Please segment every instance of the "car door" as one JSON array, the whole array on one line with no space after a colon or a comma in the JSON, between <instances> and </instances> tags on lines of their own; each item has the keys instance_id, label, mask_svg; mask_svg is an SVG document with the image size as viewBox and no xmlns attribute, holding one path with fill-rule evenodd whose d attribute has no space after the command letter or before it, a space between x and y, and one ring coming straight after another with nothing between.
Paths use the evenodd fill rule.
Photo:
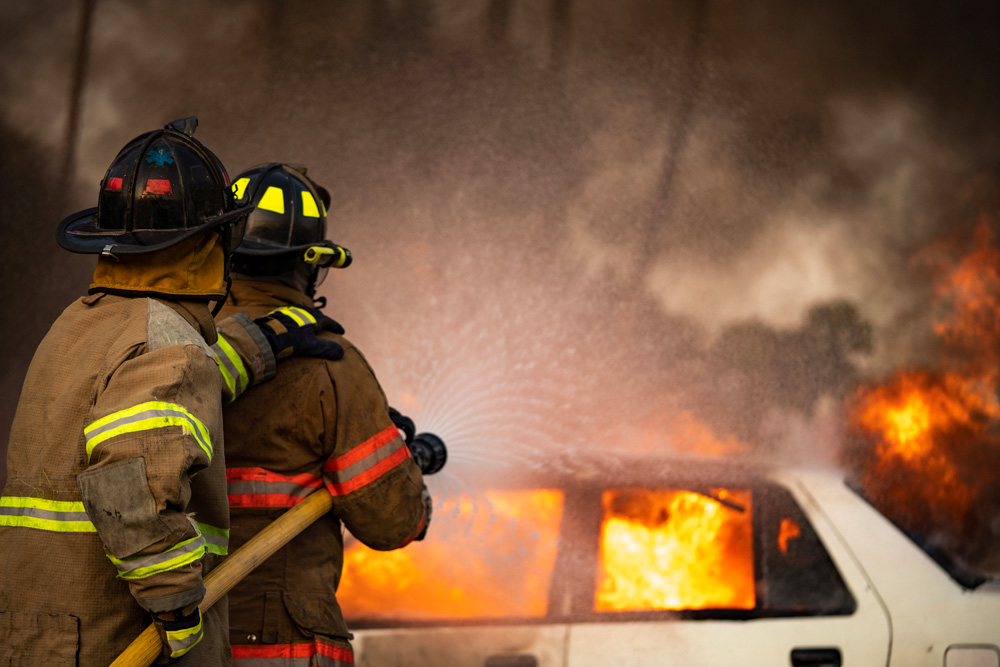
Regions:
<instances>
[{"instance_id":1,"label":"car door","mask_svg":"<svg viewBox=\"0 0 1000 667\"><path fill-rule=\"evenodd\" d=\"M577 570L597 572L597 578L578 577L562 606L573 608L578 621L569 626L566 666L587 667L610 664L633 667L706 666L797 666L887 665L890 644L890 623L877 594L818 507L808 498L788 491L784 483L762 482L746 485L718 486L707 483L605 488L602 494L598 543L578 552L597 554L594 562L577 564ZM618 569L635 580L642 568L660 568L633 582L608 582L617 554L630 553L633 563ZM611 527L625 518L633 532L615 536ZM649 590L661 585L671 593L656 597ZM684 588L700 580L697 591Z\"/></svg>"}]
</instances>

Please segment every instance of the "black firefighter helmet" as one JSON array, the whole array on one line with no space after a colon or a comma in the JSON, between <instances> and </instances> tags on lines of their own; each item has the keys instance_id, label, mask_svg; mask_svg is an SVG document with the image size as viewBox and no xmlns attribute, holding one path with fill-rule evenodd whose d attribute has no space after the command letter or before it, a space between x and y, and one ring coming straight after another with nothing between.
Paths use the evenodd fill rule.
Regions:
<instances>
[{"instance_id":1,"label":"black firefighter helmet","mask_svg":"<svg viewBox=\"0 0 1000 667\"><path fill-rule=\"evenodd\" d=\"M343 268L351 264L352 256L347 249L326 239L326 212L331 200L328 191L311 180L306 174L307 170L305 166L280 163L269 163L253 167L237 175L233 188L239 201L249 200L255 208L248 218L242 243L235 251L235 270L250 273L274 273L290 269L300 261L316 269Z\"/></svg>"},{"instance_id":2,"label":"black firefighter helmet","mask_svg":"<svg viewBox=\"0 0 1000 667\"><path fill-rule=\"evenodd\" d=\"M230 250L240 243L247 214L253 209L250 202L236 202L225 168L215 154L193 137L198 118L192 117L170 123L162 129L145 133L132 140L118 153L101 182L98 206L70 215L61 222L57 230L57 240L62 247L73 252L110 255L148 253L166 248L208 229L219 227Z\"/></svg>"}]
</instances>

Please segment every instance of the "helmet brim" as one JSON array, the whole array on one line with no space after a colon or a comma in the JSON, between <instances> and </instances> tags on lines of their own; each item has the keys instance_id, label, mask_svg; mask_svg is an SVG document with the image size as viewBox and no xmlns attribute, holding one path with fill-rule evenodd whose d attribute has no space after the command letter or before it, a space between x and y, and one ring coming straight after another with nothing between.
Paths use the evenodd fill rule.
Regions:
<instances>
[{"instance_id":1,"label":"helmet brim","mask_svg":"<svg viewBox=\"0 0 1000 667\"><path fill-rule=\"evenodd\" d=\"M158 251L169 247L198 234L250 213L255 208L251 202L243 206L210 219L196 227L181 231L175 230L154 231L148 230L126 232L102 230L97 227L97 206L70 215L61 221L56 231L56 239L61 247L71 252L86 254L140 254Z\"/></svg>"}]
</instances>

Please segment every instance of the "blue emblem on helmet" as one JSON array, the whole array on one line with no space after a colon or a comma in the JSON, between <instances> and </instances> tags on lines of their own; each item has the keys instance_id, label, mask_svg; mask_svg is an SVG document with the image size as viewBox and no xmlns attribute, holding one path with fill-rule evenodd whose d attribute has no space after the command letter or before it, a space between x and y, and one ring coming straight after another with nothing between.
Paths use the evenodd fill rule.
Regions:
<instances>
[{"instance_id":1,"label":"blue emblem on helmet","mask_svg":"<svg viewBox=\"0 0 1000 667\"><path fill-rule=\"evenodd\" d=\"M167 149L163 147L151 149L147 152L146 162L153 163L157 166L163 166L167 164L173 164L174 159L171 152Z\"/></svg>"}]
</instances>

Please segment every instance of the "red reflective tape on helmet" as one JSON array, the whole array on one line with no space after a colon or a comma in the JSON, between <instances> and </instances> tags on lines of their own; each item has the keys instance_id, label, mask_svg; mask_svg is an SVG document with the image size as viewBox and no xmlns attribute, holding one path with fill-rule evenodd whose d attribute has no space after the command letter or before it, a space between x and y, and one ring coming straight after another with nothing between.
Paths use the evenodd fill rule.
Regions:
<instances>
[{"instance_id":1,"label":"red reflective tape on helmet","mask_svg":"<svg viewBox=\"0 0 1000 667\"><path fill-rule=\"evenodd\" d=\"M123 186L123 179L120 177L113 177L109 178L105 187L105 190L112 191L121 191Z\"/></svg>"},{"instance_id":2,"label":"red reflective tape on helmet","mask_svg":"<svg viewBox=\"0 0 1000 667\"><path fill-rule=\"evenodd\" d=\"M167 179L147 179L143 195L173 195L170 181Z\"/></svg>"}]
</instances>

